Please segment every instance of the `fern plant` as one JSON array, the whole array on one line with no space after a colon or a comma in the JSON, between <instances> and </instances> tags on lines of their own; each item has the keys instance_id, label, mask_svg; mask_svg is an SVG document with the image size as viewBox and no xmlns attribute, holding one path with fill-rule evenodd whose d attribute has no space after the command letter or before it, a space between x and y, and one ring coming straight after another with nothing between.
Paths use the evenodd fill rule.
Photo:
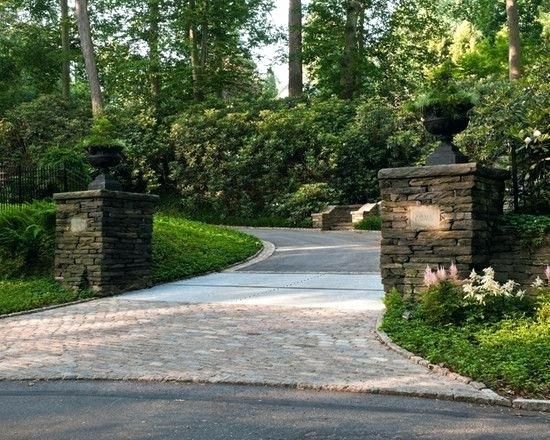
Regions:
<instances>
[{"instance_id":1,"label":"fern plant","mask_svg":"<svg viewBox=\"0 0 550 440\"><path fill-rule=\"evenodd\" d=\"M55 217L55 208L53 204L44 202L37 202L19 207L14 207L0 213L0 274L4 277L10 277L45 271L49 271L52 262L54 251Z\"/></svg>"}]
</instances>

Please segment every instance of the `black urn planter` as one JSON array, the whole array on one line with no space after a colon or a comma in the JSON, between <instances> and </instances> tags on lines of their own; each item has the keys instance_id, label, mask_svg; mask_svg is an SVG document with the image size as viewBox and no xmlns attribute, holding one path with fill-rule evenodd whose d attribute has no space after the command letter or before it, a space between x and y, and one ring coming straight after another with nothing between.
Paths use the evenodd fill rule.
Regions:
<instances>
[{"instance_id":1,"label":"black urn planter","mask_svg":"<svg viewBox=\"0 0 550 440\"><path fill-rule=\"evenodd\" d=\"M122 159L122 147L115 145L93 145L88 147L87 156L89 163L94 167L100 170L100 173L88 187L89 190L95 190L99 189L114 190L118 191L122 189L120 183L110 175L109 176L108 170L118 165Z\"/></svg>"},{"instance_id":2,"label":"black urn planter","mask_svg":"<svg viewBox=\"0 0 550 440\"><path fill-rule=\"evenodd\" d=\"M422 121L426 131L436 136L441 140L440 144L427 158L426 165L440 165L447 164L468 163L468 158L460 152L456 146L452 142L454 135L461 132L466 129L469 123L469 118L466 111L454 115L443 115L433 112L425 112Z\"/></svg>"}]
</instances>

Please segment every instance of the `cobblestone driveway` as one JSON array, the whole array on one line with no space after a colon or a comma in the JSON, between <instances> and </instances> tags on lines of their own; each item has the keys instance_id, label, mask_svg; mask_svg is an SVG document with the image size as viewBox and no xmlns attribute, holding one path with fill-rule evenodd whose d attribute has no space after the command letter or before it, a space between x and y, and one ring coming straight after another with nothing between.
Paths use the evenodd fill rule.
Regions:
<instances>
[{"instance_id":1,"label":"cobblestone driveway","mask_svg":"<svg viewBox=\"0 0 550 440\"><path fill-rule=\"evenodd\" d=\"M377 312L352 312L348 310L198 304L192 305L106 299L34 314L0 320L0 378L5 379L57 379L64 378L169 380L285 385L361 391L389 391L397 393L416 393L434 395L451 393L460 398L484 398L482 393L467 385L438 376L388 350L376 341L373 330Z\"/></svg>"},{"instance_id":2,"label":"cobblestone driveway","mask_svg":"<svg viewBox=\"0 0 550 440\"><path fill-rule=\"evenodd\" d=\"M378 276L335 274L275 274L248 273L212 275L124 296L98 300L32 314L0 319L0 379L131 379L283 385L342 390L400 393L484 400L488 396L469 385L435 374L389 350L375 339L374 326L381 308ZM338 272L345 270L350 246L363 243L367 259L371 248L380 237L374 236L277 231L275 239L265 230L258 234L264 239L285 240L293 246L291 251L283 246L273 257L277 264L266 268L293 267L296 271L313 268L316 255L328 239L336 240L323 263L325 268ZM364 265L366 274L373 265L371 261ZM305 243L301 249L294 250L299 243ZM202 295L210 303L200 303Z\"/></svg>"}]
</instances>

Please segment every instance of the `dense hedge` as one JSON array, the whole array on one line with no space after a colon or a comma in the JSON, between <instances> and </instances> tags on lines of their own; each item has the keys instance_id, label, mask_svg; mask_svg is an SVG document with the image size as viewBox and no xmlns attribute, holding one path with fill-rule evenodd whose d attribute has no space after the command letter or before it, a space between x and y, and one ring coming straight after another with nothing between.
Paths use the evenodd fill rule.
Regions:
<instances>
[{"instance_id":1,"label":"dense hedge","mask_svg":"<svg viewBox=\"0 0 550 440\"><path fill-rule=\"evenodd\" d=\"M326 100L280 104L280 108L225 107L218 109L195 109L180 116L172 126L171 137L175 151L175 161L172 166L173 177L189 211L212 210L230 215L255 216L262 214L281 214L298 222L320 207L318 203L356 203L376 200L378 196L377 172L380 168L410 164L419 158L421 147L428 143L421 126L412 114L381 101L369 101L353 103L334 98ZM312 206L304 212L302 206Z\"/></svg>"},{"instance_id":2,"label":"dense hedge","mask_svg":"<svg viewBox=\"0 0 550 440\"><path fill-rule=\"evenodd\" d=\"M188 215L222 221L233 219L281 218L290 224L302 224L311 211L329 203L358 203L376 200L378 196L377 172L380 168L417 164L433 149L436 140L425 133L418 114L414 113L406 100L390 102L382 98L365 97L350 101L333 98L323 98L241 101L216 101L188 105L182 113L158 119L150 109L133 105L120 106L106 111L125 145L125 159L115 172L128 190L150 191L179 198L177 207ZM549 173L550 121L548 83L527 77L514 84L504 81L487 80L463 85L479 94L479 101L473 110L469 127L455 139L458 146L474 160L493 166L511 167L510 158L511 145L517 149L520 206L524 212L545 213L550 212ZM89 170L79 141L91 125L91 115L77 99L70 105L55 97L43 96L8 111L0 120L0 151L4 160L19 159L46 164L66 164L72 169Z\"/></svg>"}]
</instances>

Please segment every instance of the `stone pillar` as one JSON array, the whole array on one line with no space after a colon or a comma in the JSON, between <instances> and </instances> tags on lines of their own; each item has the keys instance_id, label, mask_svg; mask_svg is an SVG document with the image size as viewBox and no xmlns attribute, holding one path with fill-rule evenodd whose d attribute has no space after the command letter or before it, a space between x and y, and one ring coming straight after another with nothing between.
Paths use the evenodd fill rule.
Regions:
<instances>
[{"instance_id":1,"label":"stone pillar","mask_svg":"<svg viewBox=\"0 0 550 440\"><path fill-rule=\"evenodd\" d=\"M110 295L126 291L150 286L152 258L151 244L152 236L152 217L155 203L159 196L105 190L91 190L87 191L55 194L54 199L57 205L55 262L54 269L56 279L66 286L74 289L87 288L102 296Z\"/></svg>"},{"instance_id":2,"label":"stone pillar","mask_svg":"<svg viewBox=\"0 0 550 440\"><path fill-rule=\"evenodd\" d=\"M475 163L382 169L378 175L382 198L381 216L382 220L381 274L386 291L394 287L404 294L413 294L422 288L424 271L427 265L434 267L441 265L448 267L454 260L461 276L467 276L472 267L481 268L489 262L491 233L497 216L502 213L504 189L504 183L508 175L507 171L484 168Z\"/></svg>"}]
</instances>

